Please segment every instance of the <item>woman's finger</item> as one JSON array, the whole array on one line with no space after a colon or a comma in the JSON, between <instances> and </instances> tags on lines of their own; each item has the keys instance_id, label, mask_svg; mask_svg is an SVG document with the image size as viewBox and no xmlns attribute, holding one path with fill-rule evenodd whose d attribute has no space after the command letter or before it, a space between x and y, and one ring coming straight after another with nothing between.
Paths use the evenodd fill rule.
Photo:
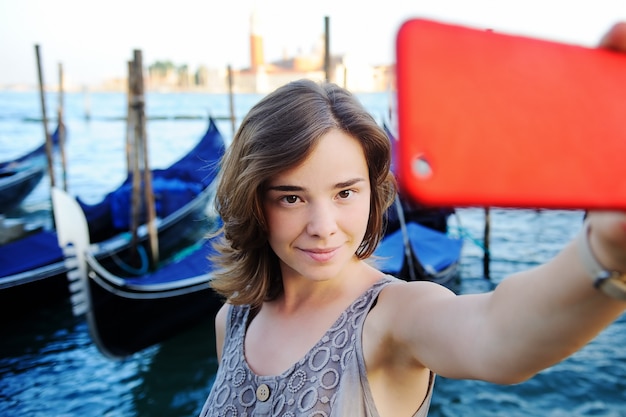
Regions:
<instances>
[{"instance_id":1,"label":"woman's finger","mask_svg":"<svg viewBox=\"0 0 626 417\"><path fill-rule=\"evenodd\" d=\"M601 40L599 45L600 47L626 53L626 22L618 22L605 34Z\"/></svg>"}]
</instances>

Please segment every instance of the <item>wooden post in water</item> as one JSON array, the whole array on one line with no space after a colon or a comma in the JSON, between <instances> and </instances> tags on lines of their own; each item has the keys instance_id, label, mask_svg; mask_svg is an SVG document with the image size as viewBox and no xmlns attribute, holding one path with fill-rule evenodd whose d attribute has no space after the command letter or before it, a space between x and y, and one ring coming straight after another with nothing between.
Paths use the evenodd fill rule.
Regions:
<instances>
[{"instance_id":1,"label":"wooden post in water","mask_svg":"<svg viewBox=\"0 0 626 417\"><path fill-rule=\"evenodd\" d=\"M89 121L91 118L91 109L90 102L89 89L87 86L83 86L84 100L84 107L85 115L84 113L85 120Z\"/></svg>"},{"instance_id":2,"label":"wooden post in water","mask_svg":"<svg viewBox=\"0 0 626 417\"><path fill-rule=\"evenodd\" d=\"M48 124L46 111L44 87L42 71L39 45L35 44L35 49L38 72L39 89L42 112L42 117L46 147L46 153L48 164L48 170L50 181L50 186L55 187L55 180L53 162L53 147L50 135L48 129Z\"/></svg>"},{"instance_id":3,"label":"wooden post in water","mask_svg":"<svg viewBox=\"0 0 626 417\"><path fill-rule=\"evenodd\" d=\"M233 74L231 65L229 64L227 68L228 74L228 83L229 99L230 115L232 130L232 134L234 138L236 128L236 119L234 107L233 78Z\"/></svg>"},{"instance_id":4,"label":"wooden post in water","mask_svg":"<svg viewBox=\"0 0 626 417\"><path fill-rule=\"evenodd\" d=\"M330 82L330 35L329 20L329 16L325 16L324 20L325 26L325 33L324 42L325 46L324 57L324 66L325 78L326 82Z\"/></svg>"},{"instance_id":5,"label":"wooden post in water","mask_svg":"<svg viewBox=\"0 0 626 417\"><path fill-rule=\"evenodd\" d=\"M138 139L135 134L137 121L137 112L136 81L135 65L133 61L128 61L128 91L127 102L128 106L127 125L127 141L126 145L127 151L127 159L128 173L132 179L132 188L130 222L131 240L131 248L136 253L138 245L138 236L139 220L141 209L141 188L139 152L138 151Z\"/></svg>"},{"instance_id":6,"label":"wooden post in water","mask_svg":"<svg viewBox=\"0 0 626 417\"><path fill-rule=\"evenodd\" d=\"M59 93L58 118L59 140L59 147L61 158L63 181L63 190L67 192L68 188L67 181L67 163L65 149L66 132L64 122L64 78L63 67L61 63L58 64L59 70Z\"/></svg>"},{"instance_id":7,"label":"wooden post in water","mask_svg":"<svg viewBox=\"0 0 626 417\"><path fill-rule=\"evenodd\" d=\"M483 263L484 277L490 280L490 208L486 206L485 211L484 239L484 254Z\"/></svg>"},{"instance_id":8,"label":"wooden post in water","mask_svg":"<svg viewBox=\"0 0 626 417\"><path fill-rule=\"evenodd\" d=\"M139 140L142 161L144 189L144 199L146 207L148 232L149 236L151 255L152 267L156 266L159 259L158 236L156 226L156 213L153 188L152 179L152 173L150 169L148 146L145 111L144 80L143 75L142 52L135 49L134 54L135 80L135 100L137 104L137 116L135 130L136 133L135 138Z\"/></svg>"},{"instance_id":9,"label":"wooden post in water","mask_svg":"<svg viewBox=\"0 0 626 417\"><path fill-rule=\"evenodd\" d=\"M132 175L135 171L135 157L134 146L135 142L133 138L136 122L134 109L132 103L134 79L134 69L132 61L128 61L127 64L128 77L127 82L127 113L126 136L126 157L127 175Z\"/></svg>"}]
</instances>

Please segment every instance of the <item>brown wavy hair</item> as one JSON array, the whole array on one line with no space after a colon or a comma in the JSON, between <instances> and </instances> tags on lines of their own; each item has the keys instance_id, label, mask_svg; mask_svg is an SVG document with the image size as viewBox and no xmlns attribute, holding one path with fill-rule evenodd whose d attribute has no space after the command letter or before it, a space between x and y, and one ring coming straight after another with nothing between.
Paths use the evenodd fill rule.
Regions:
<instances>
[{"instance_id":1,"label":"brown wavy hair","mask_svg":"<svg viewBox=\"0 0 626 417\"><path fill-rule=\"evenodd\" d=\"M332 129L337 129L357 139L362 144L369 171L371 190L370 217L364 238L355 254L360 260L370 257L381 239L385 225L385 213L395 197L396 183L390 171L391 151L389 139L373 118L350 92L332 83L318 83L304 79L282 86L259 101L244 118L222 160L215 203L223 223L214 246L217 253L212 259L218 267L210 286L232 304L248 304L259 308L263 301L274 299L282 292L282 280L278 258L267 242L267 224L262 204L267 182L273 177L302 163L314 149L319 139Z\"/></svg>"}]
</instances>

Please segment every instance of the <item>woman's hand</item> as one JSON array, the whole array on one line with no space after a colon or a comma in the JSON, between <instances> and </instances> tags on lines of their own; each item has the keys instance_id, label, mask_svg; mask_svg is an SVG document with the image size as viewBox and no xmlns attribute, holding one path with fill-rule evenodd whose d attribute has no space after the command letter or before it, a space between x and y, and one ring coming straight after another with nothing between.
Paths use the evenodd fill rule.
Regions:
<instances>
[{"instance_id":1,"label":"woman's hand","mask_svg":"<svg viewBox=\"0 0 626 417\"><path fill-rule=\"evenodd\" d=\"M591 212L589 215L591 224L590 245L597 259L605 269L626 272L626 213L616 212ZM599 47L622 53L626 53L626 22L618 22L604 35L599 44Z\"/></svg>"},{"instance_id":2,"label":"woman's hand","mask_svg":"<svg viewBox=\"0 0 626 417\"><path fill-rule=\"evenodd\" d=\"M614 25L603 37L600 42L599 47L616 51L626 53L626 22L619 22Z\"/></svg>"}]
</instances>

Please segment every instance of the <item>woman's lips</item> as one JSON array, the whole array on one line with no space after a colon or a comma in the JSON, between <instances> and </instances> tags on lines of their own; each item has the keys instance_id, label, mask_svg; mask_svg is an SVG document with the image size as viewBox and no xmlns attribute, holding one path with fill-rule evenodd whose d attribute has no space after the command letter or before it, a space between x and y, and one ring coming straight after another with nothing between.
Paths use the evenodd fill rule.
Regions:
<instances>
[{"instance_id":1,"label":"woman's lips","mask_svg":"<svg viewBox=\"0 0 626 417\"><path fill-rule=\"evenodd\" d=\"M318 262L326 262L332 259L337 252L339 248L330 248L326 249L302 249L304 253L306 253L309 257Z\"/></svg>"}]
</instances>

